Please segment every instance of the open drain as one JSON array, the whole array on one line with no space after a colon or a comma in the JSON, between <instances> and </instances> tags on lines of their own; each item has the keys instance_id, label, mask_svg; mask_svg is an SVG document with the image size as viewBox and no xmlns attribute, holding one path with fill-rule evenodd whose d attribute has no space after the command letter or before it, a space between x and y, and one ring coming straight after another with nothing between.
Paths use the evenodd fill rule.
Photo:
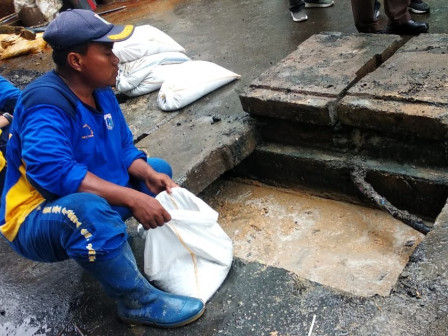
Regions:
<instances>
[{"instance_id":1,"label":"open drain","mask_svg":"<svg viewBox=\"0 0 448 336\"><path fill-rule=\"evenodd\" d=\"M200 196L220 213L219 223L234 242L234 252L235 256L248 261L254 261L288 270L303 278L346 292L359 296L388 295L417 245L424 239L424 235L416 231L383 211L343 202L321 198L304 191L294 191L272 187L248 180L218 180Z\"/></svg>"}]
</instances>

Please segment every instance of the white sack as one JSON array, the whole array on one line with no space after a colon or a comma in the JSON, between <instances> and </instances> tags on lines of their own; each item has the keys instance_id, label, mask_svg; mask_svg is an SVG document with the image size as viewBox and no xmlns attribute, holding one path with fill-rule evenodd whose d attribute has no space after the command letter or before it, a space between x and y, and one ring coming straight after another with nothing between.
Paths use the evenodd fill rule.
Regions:
<instances>
[{"instance_id":1,"label":"white sack","mask_svg":"<svg viewBox=\"0 0 448 336\"><path fill-rule=\"evenodd\" d=\"M136 26L131 37L124 41L114 43L113 52L119 58L121 63L134 61L143 57L159 53L176 51L179 52L185 52L185 49L169 36L155 27L148 25Z\"/></svg>"},{"instance_id":2,"label":"white sack","mask_svg":"<svg viewBox=\"0 0 448 336\"><path fill-rule=\"evenodd\" d=\"M47 22L51 22L56 16L63 5L63 1L61 0L35 0L36 4L39 9Z\"/></svg>"},{"instance_id":3,"label":"white sack","mask_svg":"<svg viewBox=\"0 0 448 336\"><path fill-rule=\"evenodd\" d=\"M159 108L165 111L171 111L179 109L195 101L205 95L234 80L240 78L240 75L230 71L216 64L205 61L190 61L182 64L178 68L180 72L171 77L167 78L161 87L158 96L157 101Z\"/></svg>"},{"instance_id":4,"label":"white sack","mask_svg":"<svg viewBox=\"0 0 448 336\"><path fill-rule=\"evenodd\" d=\"M175 72L175 69L169 69L170 65L181 63L191 60L187 56L179 52L166 52L149 56L145 56L135 61L119 64L119 72L117 77L116 88L118 91L132 97L149 93L159 89L166 77Z\"/></svg>"},{"instance_id":5,"label":"white sack","mask_svg":"<svg viewBox=\"0 0 448 336\"><path fill-rule=\"evenodd\" d=\"M14 3L15 13L19 13L19 12L22 8L23 7L36 7L35 0L14 0Z\"/></svg>"},{"instance_id":6,"label":"white sack","mask_svg":"<svg viewBox=\"0 0 448 336\"><path fill-rule=\"evenodd\" d=\"M218 213L211 208L207 204L185 189L176 187L172 189L172 196L165 192L160 193L156 198L170 213L172 220L161 227L146 231L146 237L144 255L144 272L156 286L167 292L195 297L201 299L205 302L211 297L223 282L229 271L233 258L233 248L231 240L217 223Z\"/></svg>"}]
</instances>

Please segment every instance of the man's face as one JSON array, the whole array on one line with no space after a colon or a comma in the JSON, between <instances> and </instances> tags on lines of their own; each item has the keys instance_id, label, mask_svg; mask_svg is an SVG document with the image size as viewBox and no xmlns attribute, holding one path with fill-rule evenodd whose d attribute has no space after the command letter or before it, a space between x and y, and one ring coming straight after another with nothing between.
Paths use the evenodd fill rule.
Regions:
<instances>
[{"instance_id":1,"label":"man's face","mask_svg":"<svg viewBox=\"0 0 448 336\"><path fill-rule=\"evenodd\" d=\"M80 72L86 83L90 86L96 88L100 88L108 86L114 86L116 82L116 77L118 73L118 67L119 59L112 53L113 43L106 43L91 42L85 55L80 55Z\"/></svg>"}]
</instances>

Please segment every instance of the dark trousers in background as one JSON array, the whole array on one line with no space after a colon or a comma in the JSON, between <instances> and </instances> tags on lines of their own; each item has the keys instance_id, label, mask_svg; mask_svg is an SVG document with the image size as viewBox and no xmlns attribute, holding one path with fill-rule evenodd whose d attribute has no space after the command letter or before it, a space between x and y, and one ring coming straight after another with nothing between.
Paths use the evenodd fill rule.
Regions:
<instances>
[{"instance_id":1,"label":"dark trousers in background","mask_svg":"<svg viewBox=\"0 0 448 336\"><path fill-rule=\"evenodd\" d=\"M303 0L289 0L289 10L292 12L296 12L302 10L305 6L305 1Z\"/></svg>"},{"instance_id":2,"label":"dark trousers in background","mask_svg":"<svg viewBox=\"0 0 448 336\"><path fill-rule=\"evenodd\" d=\"M364 33L374 33L381 30L378 20L374 18L374 4L375 0L351 0L354 19L357 30ZM385 13L389 20L389 23L399 24L400 25L408 22L411 18L408 8L411 0L384 0L383 3Z\"/></svg>"}]
</instances>

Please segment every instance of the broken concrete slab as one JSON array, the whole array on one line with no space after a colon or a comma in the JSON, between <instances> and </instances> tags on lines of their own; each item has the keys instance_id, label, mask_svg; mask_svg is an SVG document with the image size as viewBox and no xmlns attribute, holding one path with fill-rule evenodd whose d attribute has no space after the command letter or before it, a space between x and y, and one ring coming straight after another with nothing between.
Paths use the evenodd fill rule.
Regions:
<instances>
[{"instance_id":1,"label":"broken concrete slab","mask_svg":"<svg viewBox=\"0 0 448 336\"><path fill-rule=\"evenodd\" d=\"M258 142L257 134L254 126L247 114L240 112L222 114L216 109L212 115L209 111L197 111L193 109L183 113L161 125L149 136L137 142L137 147L148 151L151 157L164 157L173 167L173 179L179 184L194 193L200 192L225 172L233 168L251 153Z\"/></svg>"},{"instance_id":2,"label":"broken concrete slab","mask_svg":"<svg viewBox=\"0 0 448 336\"><path fill-rule=\"evenodd\" d=\"M338 115L341 123L353 126L377 129L386 132L413 134L426 138L444 140L446 136L447 122L446 106L448 106L448 92L447 77L448 51L447 46L448 34L430 35L424 34L413 38L402 47L389 59L377 69L363 78L347 92L347 96L343 98L338 106Z\"/></svg>"},{"instance_id":3,"label":"broken concrete slab","mask_svg":"<svg viewBox=\"0 0 448 336\"><path fill-rule=\"evenodd\" d=\"M129 98L122 95L118 96L121 108L130 128L136 142L155 131L156 129L170 120L176 117L179 112L173 112L167 113L160 110L157 105L157 92L137 97Z\"/></svg>"},{"instance_id":4,"label":"broken concrete slab","mask_svg":"<svg viewBox=\"0 0 448 336\"><path fill-rule=\"evenodd\" d=\"M353 190L350 175L354 168L365 169L376 190L397 207L435 219L446 200L448 187L444 174L448 157L446 149L448 92L445 67L448 62L448 54L446 50L446 35L412 38L402 47L403 40L390 39L382 40L382 36L365 34L359 36L325 33L308 39L296 50L278 64L259 76L240 97L244 108L255 118L263 143L238 171L245 176L260 178L276 183L282 179L282 186L303 184L353 195L360 194ZM424 197L435 198L428 202ZM277 178L276 171L283 171ZM316 44L321 49L315 52ZM350 50L354 50L353 55L348 55ZM425 177L422 172L429 174Z\"/></svg>"},{"instance_id":5,"label":"broken concrete slab","mask_svg":"<svg viewBox=\"0 0 448 336\"><path fill-rule=\"evenodd\" d=\"M443 104L431 103L406 102L394 100L388 100L388 97L378 98L381 96L367 97L367 93L363 91L363 95L353 94L350 93L340 101L337 107L338 113L338 119L341 124L352 126L364 129L373 129L386 134L395 134L416 136L427 139L444 141L448 130L448 121L447 108ZM383 84L377 84L379 87Z\"/></svg>"},{"instance_id":6,"label":"broken concrete slab","mask_svg":"<svg viewBox=\"0 0 448 336\"><path fill-rule=\"evenodd\" d=\"M448 180L445 168L431 168L423 166L408 165L402 162L389 161L383 160L379 161L368 158L326 150L292 146L281 144L264 143L259 145L250 157L242 162L231 174L265 182L272 185L293 188L298 186L315 187L328 197L344 199L343 195L348 196L347 200L354 202L366 201L359 190L352 182L351 175L355 169L365 169L367 173L367 181L371 183L376 190L398 208L431 219L436 218L445 203L448 196Z\"/></svg>"},{"instance_id":7,"label":"broken concrete slab","mask_svg":"<svg viewBox=\"0 0 448 336\"><path fill-rule=\"evenodd\" d=\"M417 37L413 37L390 58L377 69L360 80L354 87L349 90L348 95L358 95L381 98L385 100L394 100L402 102L410 102L425 103L437 106L439 104L448 104L448 91L447 80L448 58L448 49L447 44L448 38L448 34L443 34L431 35L423 34Z\"/></svg>"},{"instance_id":8,"label":"broken concrete slab","mask_svg":"<svg viewBox=\"0 0 448 336\"><path fill-rule=\"evenodd\" d=\"M269 142L313 148L331 149L336 152L349 153L362 157L381 160L383 159L421 166L425 165L439 167L446 166L448 154L445 148L445 142L435 139L423 139L413 134L404 135L380 132L372 129L369 130L340 125L333 128L281 119L262 117L257 117L256 120L259 133L264 142ZM371 121L367 118L366 123Z\"/></svg>"},{"instance_id":9,"label":"broken concrete slab","mask_svg":"<svg viewBox=\"0 0 448 336\"><path fill-rule=\"evenodd\" d=\"M303 42L300 46L277 65L272 67L259 76L240 97L244 110L255 116L259 115L287 119L298 120L318 124L329 125L335 122L332 108L337 102L352 85L366 74L374 70L378 65L389 57L399 48L403 41L399 36L389 35L357 34L346 34L329 32L315 35ZM291 110L291 106L297 103L299 104Z\"/></svg>"},{"instance_id":10,"label":"broken concrete slab","mask_svg":"<svg viewBox=\"0 0 448 336\"><path fill-rule=\"evenodd\" d=\"M324 125L328 125L332 123L331 116L329 112L331 104L335 102L335 98L313 96L287 91L274 91L270 89L259 88L251 90L250 94L242 93L240 96L241 102L245 111L252 115L261 116L267 116L278 119L284 119L288 121L296 121L311 124Z\"/></svg>"}]
</instances>

